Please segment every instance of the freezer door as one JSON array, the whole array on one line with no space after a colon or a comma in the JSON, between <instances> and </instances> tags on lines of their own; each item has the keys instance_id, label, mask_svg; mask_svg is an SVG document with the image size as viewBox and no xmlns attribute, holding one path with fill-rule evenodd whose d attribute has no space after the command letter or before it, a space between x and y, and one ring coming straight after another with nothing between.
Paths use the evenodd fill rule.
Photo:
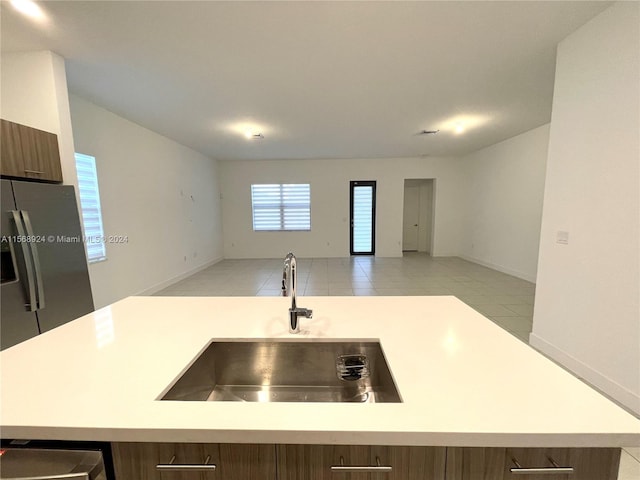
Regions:
<instances>
[{"instance_id":1,"label":"freezer door","mask_svg":"<svg viewBox=\"0 0 640 480\"><path fill-rule=\"evenodd\" d=\"M37 311L38 320L41 333L45 332L94 310L84 245L74 189L69 186L13 181L13 189L17 210L27 211L33 234L40 241L36 244L38 264L34 266L37 278L43 287L39 295L39 302L45 306Z\"/></svg>"},{"instance_id":2,"label":"freezer door","mask_svg":"<svg viewBox=\"0 0 640 480\"><path fill-rule=\"evenodd\" d=\"M1 209L0 234L3 238L2 251L2 282L0 288L0 349L3 350L39 334L36 312L29 311L29 290L28 273L32 276L31 281L34 285L33 272L27 272L21 243L14 242L12 238L19 235L12 212L16 210L12 189L11 182L7 180L1 180L0 188L1 202Z\"/></svg>"}]
</instances>

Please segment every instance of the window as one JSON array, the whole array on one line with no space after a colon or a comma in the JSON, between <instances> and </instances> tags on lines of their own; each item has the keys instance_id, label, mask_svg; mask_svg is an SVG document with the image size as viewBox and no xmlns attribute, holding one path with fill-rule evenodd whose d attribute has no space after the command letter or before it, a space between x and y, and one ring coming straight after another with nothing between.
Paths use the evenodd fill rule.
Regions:
<instances>
[{"instance_id":1,"label":"window","mask_svg":"<svg viewBox=\"0 0 640 480\"><path fill-rule=\"evenodd\" d=\"M75 155L80 201L82 213L86 248L89 263L106 260L106 254L98 185L95 158L91 156L77 153Z\"/></svg>"},{"instance_id":2,"label":"window","mask_svg":"<svg viewBox=\"0 0 640 480\"><path fill-rule=\"evenodd\" d=\"M310 231L310 184L259 184L251 185L253 220L253 231L289 231L293 230Z\"/></svg>"}]
</instances>

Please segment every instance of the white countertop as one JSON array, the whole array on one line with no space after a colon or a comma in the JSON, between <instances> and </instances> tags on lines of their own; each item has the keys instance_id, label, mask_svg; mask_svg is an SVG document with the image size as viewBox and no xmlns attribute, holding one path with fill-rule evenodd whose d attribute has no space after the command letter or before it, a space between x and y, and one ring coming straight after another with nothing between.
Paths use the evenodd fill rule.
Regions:
<instances>
[{"instance_id":1,"label":"white countertop","mask_svg":"<svg viewBox=\"0 0 640 480\"><path fill-rule=\"evenodd\" d=\"M640 421L454 297L301 297L297 303L314 311L314 319L301 319L302 333L294 336L287 332L287 310L291 299L278 297L130 297L0 353L1 383L0 424L3 438L26 438L115 441L422 445L459 446L568 446L615 447L640 445ZM240 338L285 338L306 341L317 339L379 339L403 402L382 404L310 403L179 402L157 400L212 339L236 339Z\"/></svg>"}]
</instances>

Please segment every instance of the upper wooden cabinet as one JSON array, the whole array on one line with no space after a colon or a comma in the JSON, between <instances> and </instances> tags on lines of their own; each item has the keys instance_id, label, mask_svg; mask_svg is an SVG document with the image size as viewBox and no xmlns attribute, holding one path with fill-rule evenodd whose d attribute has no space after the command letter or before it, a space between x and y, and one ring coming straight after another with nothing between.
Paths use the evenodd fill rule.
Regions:
<instances>
[{"instance_id":1,"label":"upper wooden cabinet","mask_svg":"<svg viewBox=\"0 0 640 480\"><path fill-rule=\"evenodd\" d=\"M62 173L57 135L4 120L0 120L0 139L1 151L0 172L2 176L51 182L62 182Z\"/></svg>"}]
</instances>

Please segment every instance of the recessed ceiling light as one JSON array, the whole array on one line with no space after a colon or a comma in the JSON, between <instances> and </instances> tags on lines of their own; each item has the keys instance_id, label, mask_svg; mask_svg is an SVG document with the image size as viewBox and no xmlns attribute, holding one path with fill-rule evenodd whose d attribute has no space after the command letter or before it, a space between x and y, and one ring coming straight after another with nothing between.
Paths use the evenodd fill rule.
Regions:
<instances>
[{"instance_id":1,"label":"recessed ceiling light","mask_svg":"<svg viewBox=\"0 0 640 480\"><path fill-rule=\"evenodd\" d=\"M11 5L17 10L27 16L34 19L39 20L44 19L44 13L40 7L34 2L30 0L11 0Z\"/></svg>"},{"instance_id":2,"label":"recessed ceiling light","mask_svg":"<svg viewBox=\"0 0 640 480\"><path fill-rule=\"evenodd\" d=\"M261 133L255 133L249 130L248 130L244 132L244 137L247 139L264 139L264 135Z\"/></svg>"},{"instance_id":3,"label":"recessed ceiling light","mask_svg":"<svg viewBox=\"0 0 640 480\"><path fill-rule=\"evenodd\" d=\"M249 120L230 123L220 124L218 129L222 130L235 136L239 136L243 137L247 140L259 140L263 139L267 136L277 132L273 127L263 123L258 123L250 119Z\"/></svg>"},{"instance_id":4,"label":"recessed ceiling light","mask_svg":"<svg viewBox=\"0 0 640 480\"><path fill-rule=\"evenodd\" d=\"M459 114L455 116L447 118L442 121L437 123L438 128L443 132L450 134L459 135L474 130L487 124L492 121L496 120L496 116L487 114L476 114L470 113L468 114Z\"/></svg>"}]
</instances>

